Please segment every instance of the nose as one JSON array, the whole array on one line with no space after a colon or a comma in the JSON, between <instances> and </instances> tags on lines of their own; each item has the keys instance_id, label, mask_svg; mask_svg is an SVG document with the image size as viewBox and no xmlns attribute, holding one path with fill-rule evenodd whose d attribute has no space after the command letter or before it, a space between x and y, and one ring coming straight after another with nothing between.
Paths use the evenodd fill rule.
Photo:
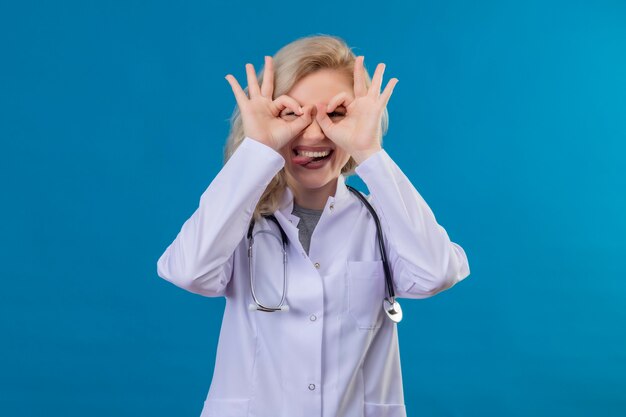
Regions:
<instances>
[{"instance_id":1,"label":"nose","mask_svg":"<svg viewBox=\"0 0 626 417\"><path fill-rule=\"evenodd\" d=\"M316 141L325 139L325 135L319 124L316 119L315 114L316 116L316 110L317 109L313 108L312 113L312 121L303 131L301 135L303 139L312 141Z\"/></svg>"}]
</instances>

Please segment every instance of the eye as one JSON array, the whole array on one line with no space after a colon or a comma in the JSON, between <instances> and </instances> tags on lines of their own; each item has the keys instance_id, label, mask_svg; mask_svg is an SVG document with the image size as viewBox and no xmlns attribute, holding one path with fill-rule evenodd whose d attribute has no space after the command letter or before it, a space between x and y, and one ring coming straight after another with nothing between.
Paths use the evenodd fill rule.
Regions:
<instances>
[{"instance_id":1,"label":"eye","mask_svg":"<svg viewBox=\"0 0 626 417\"><path fill-rule=\"evenodd\" d=\"M340 106L336 108L334 112L328 113L329 117L333 118L336 117L343 117L347 114L346 113L345 107L341 106Z\"/></svg>"},{"instance_id":2,"label":"eye","mask_svg":"<svg viewBox=\"0 0 626 417\"><path fill-rule=\"evenodd\" d=\"M287 110L280 114L281 119L282 118L286 118L288 119L293 118L298 116L292 111L288 110Z\"/></svg>"}]
</instances>

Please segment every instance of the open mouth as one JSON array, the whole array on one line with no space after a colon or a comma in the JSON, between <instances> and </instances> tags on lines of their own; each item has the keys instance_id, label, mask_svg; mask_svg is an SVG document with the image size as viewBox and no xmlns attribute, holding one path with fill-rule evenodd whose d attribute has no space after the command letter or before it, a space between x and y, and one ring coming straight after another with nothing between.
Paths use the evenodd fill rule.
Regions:
<instances>
[{"instance_id":1,"label":"open mouth","mask_svg":"<svg viewBox=\"0 0 626 417\"><path fill-rule=\"evenodd\" d=\"M333 149L328 149L321 151L309 151L303 150L293 149L294 159L295 162L301 165L307 164L311 162L315 162L330 159L334 151Z\"/></svg>"}]
</instances>

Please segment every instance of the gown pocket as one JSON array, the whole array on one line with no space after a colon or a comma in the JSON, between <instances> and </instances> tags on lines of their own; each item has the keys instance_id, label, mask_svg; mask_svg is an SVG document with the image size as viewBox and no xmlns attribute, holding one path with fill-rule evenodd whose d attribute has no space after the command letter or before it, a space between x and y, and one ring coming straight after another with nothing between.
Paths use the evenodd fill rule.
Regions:
<instances>
[{"instance_id":1,"label":"gown pocket","mask_svg":"<svg viewBox=\"0 0 626 417\"><path fill-rule=\"evenodd\" d=\"M382 303L385 296L385 282L382 261L349 261L347 266L348 308L350 314L356 322L359 329L370 330L380 328L382 324Z\"/></svg>"},{"instance_id":2,"label":"gown pocket","mask_svg":"<svg viewBox=\"0 0 626 417\"><path fill-rule=\"evenodd\" d=\"M208 399L204 402L204 406L200 417L248 417L248 410L250 399L244 398L242 399Z\"/></svg>"}]
</instances>

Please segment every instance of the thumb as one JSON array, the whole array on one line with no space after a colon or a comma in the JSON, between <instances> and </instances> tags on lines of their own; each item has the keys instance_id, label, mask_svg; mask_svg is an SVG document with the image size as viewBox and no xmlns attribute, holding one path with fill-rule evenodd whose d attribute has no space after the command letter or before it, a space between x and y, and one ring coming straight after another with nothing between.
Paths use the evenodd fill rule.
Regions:
<instances>
[{"instance_id":1,"label":"thumb","mask_svg":"<svg viewBox=\"0 0 626 417\"><path fill-rule=\"evenodd\" d=\"M302 106L303 114L299 117L298 117L293 121L289 123L294 131L299 132L305 128L311 123L312 119L312 114L313 106Z\"/></svg>"}]
</instances>

